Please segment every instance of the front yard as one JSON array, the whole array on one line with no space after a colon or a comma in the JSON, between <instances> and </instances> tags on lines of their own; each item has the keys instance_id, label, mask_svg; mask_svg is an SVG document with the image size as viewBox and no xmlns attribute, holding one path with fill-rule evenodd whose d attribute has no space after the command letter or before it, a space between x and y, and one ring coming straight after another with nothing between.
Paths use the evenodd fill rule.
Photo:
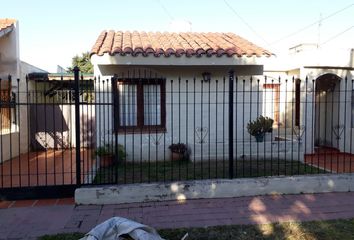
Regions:
<instances>
[{"instance_id":1,"label":"front yard","mask_svg":"<svg viewBox=\"0 0 354 240\"><path fill-rule=\"evenodd\" d=\"M98 170L93 183L98 184L121 183L119 184L157 182L206 179L229 178L229 164L227 160L224 161L204 160L199 162L181 161L172 161L158 162L154 161L146 162L128 162L109 167L101 168ZM249 160L241 159L234 162L234 178L240 178L270 176L297 175L326 173L326 171L320 169L303 163L299 161L271 160L259 160L255 159Z\"/></svg>"}]
</instances>

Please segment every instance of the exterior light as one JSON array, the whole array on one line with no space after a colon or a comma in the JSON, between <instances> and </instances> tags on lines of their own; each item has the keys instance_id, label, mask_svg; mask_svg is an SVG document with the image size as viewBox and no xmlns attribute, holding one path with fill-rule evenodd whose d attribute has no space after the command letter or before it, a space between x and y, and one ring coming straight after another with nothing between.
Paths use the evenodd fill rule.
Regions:
<instances>
[{"instance_id":1,"label":"exterior light","mask_svg":"<svg viewBox=\"0 0 354 240\"><path fill-rule=\"evenodd\" d=\"M204 82L209 82L211 79L211 73L209 72L204 72L203 71L202 76Z\"/></svg>"}]
</instances>

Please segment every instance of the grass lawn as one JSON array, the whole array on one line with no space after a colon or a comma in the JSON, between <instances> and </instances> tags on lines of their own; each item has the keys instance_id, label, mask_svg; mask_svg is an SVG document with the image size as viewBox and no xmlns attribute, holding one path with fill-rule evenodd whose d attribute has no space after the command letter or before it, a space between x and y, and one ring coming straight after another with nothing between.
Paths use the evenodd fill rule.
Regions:
<instances>
[{"instance_id":1,"label":"grass lawn","mask_svg":"<svg viewBox=\"0 0 354 240\"><path fill-rule=\"evenodd\" d=\"M227 160L223 161L215 161L207 159L199 162L177 161L158 162L154 161L146 162L122 163L118 165L99 169L94 180L94 184L117 183L137 183L158 182L203 179L229 178L229 165ZM269 176L298 175L324 173L325 171L297 161L289 161L273 159L272 161L259 159L245 160L241 159L234 162L234 178Z\"/></svg>"},{"instance_id":2,"label":"grass lawn","mask_svg":"<svg viewBox=\"0 0 354 240\"><path fill-rule=\"evenodd\" d=\"M280 240L284 239L295 240L345 240L354 239L354 219L347 220L340 220L320 221L306 222L300 223L294 222L259 225L243 225L223 226L204 228L169 229L159 231L159 234L164 238L168 240L180 240L186 232L190 235L185 240L246 240L250 239L265 240L276 239ZM84 235L79 233L75 233L73 234L62 234L51 236L44 236L38 239L43 240L57 240L62 239L67 240L78 239Z\"/></svg>"}]
</instances>

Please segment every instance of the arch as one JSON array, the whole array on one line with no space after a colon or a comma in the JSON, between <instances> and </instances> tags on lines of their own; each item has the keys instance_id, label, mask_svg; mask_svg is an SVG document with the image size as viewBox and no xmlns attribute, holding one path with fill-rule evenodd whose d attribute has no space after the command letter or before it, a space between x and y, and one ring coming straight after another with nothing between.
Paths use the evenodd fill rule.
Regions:
<instances>
[{"instance_id":1,"label":"arch","mask_svg":"<svg viewBox=\"0 0 354 240\"><path fill-rule=\"evenodd\" d=\"M326 73L318 77L315 81L315 124L314 128L315 140L315 147L322 148L328 148L339 149L339 141L337 137L334 133L336 126L339 126L340 120L339 116L340 102L340 84L341 78L334 74L330 73Z\"/></svg>"}]
</instances>

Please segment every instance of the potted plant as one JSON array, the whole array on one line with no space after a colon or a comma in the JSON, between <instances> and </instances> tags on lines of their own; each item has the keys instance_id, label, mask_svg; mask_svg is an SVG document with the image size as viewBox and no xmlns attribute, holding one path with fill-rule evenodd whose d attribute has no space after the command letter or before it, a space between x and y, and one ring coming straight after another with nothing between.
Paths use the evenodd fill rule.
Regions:
<instances>
[{"instance_id":1,"label":"potted plant","mask_svg":"<svg viewBox=\"0 0 354 240\"><path fill-rule=\"evenodd\" d=\"M108 143L104 143L104 144L98 147L97 148L95 152L96 155L99 156L100 162L100 167L107 167L113 165L115 158L115 149L114 144ZM126 154L123 145L119 144L118 145L118 163L124 160L126 156Z\"/></svg>"},{"instance_id":2,"label":"potted plant","mask_svg":"<svg viewBox=\"0 0 354 240\"><path fill-rule=\"evenodd\" d=\"M263 142L265 134L265 133L270 132L272 132L274 120L268 117L265 117L261 115L262 116L257 117L257 119L253 121L250 121L247 125L247 129L250 134L256 138L256 142Z\"/></svg>"},{"instance_id":3,"label":"potted plant","mask_svg":"<svg viewBox=\"0 0 354 240\"><path fill-rule=\"evenodd\" d=\"M171 157L172 161L181 160L189 160L189 149L187 145L183 143L175 143L170 145L169 148L171 152Z\"/></svg>"}]
</instances>

